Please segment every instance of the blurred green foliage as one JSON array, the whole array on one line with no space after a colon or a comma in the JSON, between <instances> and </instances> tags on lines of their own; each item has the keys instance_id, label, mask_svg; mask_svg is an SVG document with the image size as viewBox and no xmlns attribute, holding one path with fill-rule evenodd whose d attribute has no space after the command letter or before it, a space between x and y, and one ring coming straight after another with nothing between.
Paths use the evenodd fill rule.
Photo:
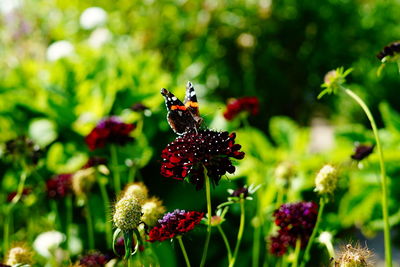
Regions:
<instances>
[{"instance_id":1,"label":"blurred green foliage","mask_svg":"<svg viewBox=\"0 0 400 267\"><path fill-rule=\"evenodd\" d=\"M294 179L289 183L284 201L317 200L313 191L315 174L324 163L333 162L342 171L340 187L323 227L340 235L357 226L367 237L382 229L377 155L373 154L360 170L349 158L354 142L373 143L373 139L361 110L343 96L316 101L325 72L340 66L355 68L348 81L352 88L364 98L380 121L381 131L391 186L391 221L397 226L400 222L400 215L396 208L398 200L400 125L400 104L398 100L399 78L396 66L388 65L380 77L375 74L380 64L375 55L385 45L400 36L400 1L371 1L332 0L326 1L262 0L208 1L131 1L93 1L29 0L10 12L0 15L0 143L26 134L45 150L36 175L27 180L30 187L41 185L54 174L77 171L93 153L86 148L84 138L102 117L118 114L124 121L142 125L134 133L136 142L119 150L120 163L130 161L137 170L137 177L148 185L152 194L160 196L170 211L175 208L205 210L204 192L197 192L192 186L168 180L159 174L160 151L175 137L165 121L166 112L159 89L164 86L182 99L186 80L193 81L199 97L200 111L208 124L214 128L235 131L246 155L234 176L213 189L213 203L222 202L227 196L226 189L253 183L262 185L249 209L246 232L237 265L242 266L251 260L254 224L253 217L263 222L261 260L267 257L264 239L272 230L272 211L280 204L277 200L282 185L274 179L274 171L280 162L291 162L295 169ZM258 96L262 104L259 116L249 117L250 126L244 126L240 120L226 122L221 115L228 97ZM329 117L335 124L333 145L324 151L309 151L314 137L309 125L315 116ZM1 201L17 187L19 170L3 157L0 165ZM26 230L17 231L14 240L32 240L36 234L54 227L45 209L37 209L34 216L39 223ZM80 23L80 17L85 8L97 5L107 11L107 21L96 29L83 29ZM37 187L36 197L22 211L22 218L15 218L15 230L22 229L31 205L50 208L43 198L44 193ZM220 267L225 263L222 241L214 234L208 261ZM67 56L54 60L49 59L49 45L66 39L73 48ZM175 258L169 243L156 247L160 261L175 265L183 260ZM195 233L187 246L195 262L200 258L199 243L204 241L201 233ZM225 226L228 237L236 236L239 209L233 210ZM131 111L130 107L139 101L150 108L152 115ZM132 165L128 164L123 172L127 176ZM105 149L95 155L108 155ZM97 224L100 232L103 226L100 220ZM75 221L82 229L83 221Z\"/></svg>"}]
</instances>

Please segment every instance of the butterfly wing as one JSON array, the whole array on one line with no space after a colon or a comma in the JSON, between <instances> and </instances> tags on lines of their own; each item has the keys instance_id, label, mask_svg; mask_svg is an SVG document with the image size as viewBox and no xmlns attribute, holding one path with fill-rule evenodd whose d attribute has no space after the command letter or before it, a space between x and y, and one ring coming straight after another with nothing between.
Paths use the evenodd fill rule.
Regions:
<instances>
[{"instance_id":1,"label":"butterfly wing","mask_svg":"<svg viewBox=\"0 0 400 267\"><path fill-rule=\"evenodd\" d=\"M179 135L182 135L186 133L191 130L197 130L197 123L195 119L187 107L174 95L166 89L162 87L161 92L162 96L163 95L168 112L167 119L170 126L175 133Z\"/></svg>"},{"instance_id":2,"label":"butterfly wing","mask_svg":"<svg viewBox=\"0 0 400 267\"><path fill-rule=\"evenodd\" d=\"M197 96L193 85L189 80L186 86L186 93L184 101L184 104L193 116L196 122L197 127L199 127L203 120L199 113L199 105L197 101Z\"/></svg>"}]
</instances>

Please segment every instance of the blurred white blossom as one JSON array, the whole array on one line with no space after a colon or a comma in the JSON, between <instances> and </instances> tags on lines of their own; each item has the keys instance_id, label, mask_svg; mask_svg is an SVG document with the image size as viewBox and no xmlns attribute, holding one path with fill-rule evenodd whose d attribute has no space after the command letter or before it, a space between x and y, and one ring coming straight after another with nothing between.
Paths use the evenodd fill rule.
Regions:
<instances>
[{"instance_id":1,"label":"blurred white blossom","mask_svg":"<svg viewBox=\"0 0 400 267\"><path fill-rule=\"evenodd\" d=\"M97 27L102 26L106 23L107 19L107 14L105 10L99 7L91 7L89 8L88 8L81 14L80 19L80 24L82 28L88 30L93 29Z\"/></svg>"},{"instance_id":2,"label":"blurred white blossom","mask_svg":"<svg viewBox=\"0 0 400 267\"><path fill-rule=\"evenodd\" d=\"M88 40L89 45L95 48L99 48L100 47L106 43L111 40L112 36L111 32L108 29L104 28L98 28L92 32Z\"/></svg>"},{"instance_id":3,"label":"blurred white blossom","mask_svg":"<svg viewBox=\"0 0 400 267\"><path fill-rule=\"evenodd\" d=\"M34 250L40 255L46 258L48 258L52 257L57 248L59 248L62 242L64 242L66 238L65 235L60 232L56 231L47 231L49 232L40 233L42 234L38 235L34 241L33 246Z\"/></svg>"},{"instance_id":4,"label":"blurred white blossom","mask_svg":"<svg viewBox=\"0 0 400 267\"><path fill-rule=\"evenodd\" d=\"M55 61L61 58L66 57L73 54L74 50L74 46L68 41L64 40L60 41L58 41L53 43L48 47L46 52L46 56L49 61Z\"/></svg>"},{"instance_id":5,"label":"blurred white blossom","mask_svg":"<svg viewBox=\"0 0 400 267\"><path fill-rule=\"evenodd\" d=\"M0 13L1 13L5 14L10 13L21 6L23 5L22 0L0 0Z\"/></svg>"}]
</instances>

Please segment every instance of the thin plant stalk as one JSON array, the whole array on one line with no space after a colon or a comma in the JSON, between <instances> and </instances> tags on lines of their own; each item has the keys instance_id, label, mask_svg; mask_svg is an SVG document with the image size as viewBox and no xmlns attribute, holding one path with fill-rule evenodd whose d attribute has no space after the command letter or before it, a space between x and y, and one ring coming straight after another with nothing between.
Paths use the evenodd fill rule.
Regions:
<instances>
[{"instance_id":1,"label":"thin plant stalk","mask_svg":"<svg viewBox=\"0 0 400 267\"><path fill-rule=\"evenodd\" d=\"M93 249L95 248L94 241L94 236L93 223L92 219L90 206L89 203L89 199L86 199L85 203L86 213L86 222L87 226L88 236L89 249Z\"/></svg>"},{"instance_id":2,"label":"thin plant stalk","mask_svg":"<svg viewBox=\"0 0 400 267\"><path fill-rule=\"evenodd\" d=\"M18 203L22 196L25 183L26 179L28 175L27 171L23 170L20 176L20 180L17 189L17 193L11 201L11 202L6 209L5 219L3 233L3 245L4 251L7 251L9 247L10 235L10 229L12 221L12 213L15 206Z\"/></svg>"},{"instance_id":3,"label":"thin plant stalk","mask_svg":"<svg viewBox=\"0 0 400 267\"><path fill-rule=\"evenodd\" d=\"M132 166L129 168L128 177L128 183L133 183L135 181L136 171L136 166Z\"/></svg>"},{"instance_id":4,"label":"thin plant stalk","mask_svg":"<svg viewBox=\"0 0 400 267\"><path fill-rule=\"evenodd\" d=\"M385 263L386 267L392 267L392 254L391 245L390 228L389 219L388 202L388 198L387 179L385 169L384 158L377 127L374 119L368 107L360 97L352 91L344 87L340 88L349 96L358 103L365 113L368 118L372 128L375 139L379 157L381 182L382 197L381 201L383 217L384 225L384 233L385 255Z\"/></svg>"},{"instance_id":5,"label":"thin plant stalk","mask_svg":"<svg viewBox=\"0 0 400 267\"><path fill-rule=\"evenodd\" d=\"M245 199L242 197L241 196L240 203L241 212L239 229L238 233L237 240L234 251L233 256L229 264L229 267L233 267L235 263L239 249L240 245L243 235L244 231L245 219L245 207L244 202L245 204Z\"/></svg>"},{"instance_id":6,"label":"thin plant stalk","mask_svg":"<svg viewBox=\"0 0 400 267\"><path fill-rule=\"evenodd\" d=\"M259 262L260 244L260 239L261 229L260 225L256 225L254 228L253 240L253 244L252 261L252 265L253 267L257 267L259 266ZM255 219L258 220L258 218Z\"/></svg>"},{"instance_id":7,"label":"thin plant stalk","mask_svg":"<svg viewBox=\"0 0 400 267\"><path fill-rule=\"evenodd\" d=\"M190 267L191 266L190 263L186 250L183 243L182 238L181 236L178 236L176 237L178 241L184 257L186 264L187 267Z\"/></svg>"},{"instance_id":8,"label":"thin plant stalk","mask_svg":"<svg viewBox=\"0 0 400 267\"><path fill-rule=\"evenodd\" d=\"M298 261L300 253L301 245L301 238L297 238L296 243L295 249L293 262L292 267L297 267L298 265Z\"/></svg>"},{"instance_id":9,"label":"thin plant stalk","mask_svg":"<svg viewBox=\"0 0 400 267\"><path fill-rule=\"evenodd\" d=\"M121 190L121 182L119 169L118 160L117 148L116 145L111 144L110 147L111 157L111 161L113 173L113 177L114 189L116 193L117 196Z\"/></svg>"},{"instance_id":10,"label":"thin plant stalk","mask_svg":"<svg viewBox=\"0 0 400 267\"><path fill-rule=\"evenodd\" d=\"M232 254L228 239L227 238L221 226L222 225L217 225L217 229L218 229L220 233L226 247L227 252L228 256L228 262L230 262L232 257Z\"/></svg>"},{"instance_id":11,"label":"thin plant stalk","mask_svg":"<svg viewBox=\"0 0 400 267\"><path fill-rule=\"evenodd\" d=\"M67 196L65 197L66 215L66 235L67 241L66 239L67 248L69 248L69 246L71 239L71 229L73 213L73 203L72 198L71 196Z\"/></svg>"},{"instance_id":12,"label":"thin plant stalk","mask_svg":"<svg viewBox=\"0 0 400 267\"><path fill-rule=\"evenodd\" d=\"M206 259L207 255L208 249L211 233L211 219L212 215L211 204L211 196L210 179L206 174L205 177L206 196L207 202L207 224L208 222L206 238L205 242L202 256L201 260L200 267L203 267L205 264Z\"/></svg>"},{"instance_id":13,"label":"thin plant stalk","mask_svg":"<svg viewBox=\"0 0 400 267\"><path fill-rule=\"evenodd\" d=\"M316 222L313 230L311 235L309 239L304 253L304 257L302 262L301 267L304 267L308 261L310 257L310 254L311 248L317 233L318 232L320 223L324 209L325 205L325 201L324 197L321 197L320 200L319 208Z\"/></svg>"},{"instance_id":14,"label":"thin plant stalk","mask_svg":"<svg viewBox=\"0 0 400 267\"><path fill-rule=\"evenodd\" d=\"M96 175L97 181L99 185L102 198L103 202L105 217L104 224L105 222L105 230L107 246L110 249L112 246L112 227L110 219L111 218L110 211L110 203L108 195L105 184L101 181L101 177L98 177L98 175Z\"/></svg>"}]
</instances>

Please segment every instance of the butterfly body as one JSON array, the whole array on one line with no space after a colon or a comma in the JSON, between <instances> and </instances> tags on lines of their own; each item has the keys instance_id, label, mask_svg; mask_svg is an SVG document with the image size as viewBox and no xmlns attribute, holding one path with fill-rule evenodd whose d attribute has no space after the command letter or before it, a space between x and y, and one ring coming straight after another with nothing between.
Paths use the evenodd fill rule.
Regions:
<instances>
[{"instance_id":1,"label":"butterfly body","mask_svg":"<svg viewBox=\"0 0 400 267\"><path fill-rule=\"evenodd\" d=\"M188 81L186 88L186 95L183 103L174 95L166 89L164 88L161 89L161 94L163 95L168 112L167 116L167 120L169 124L172 129L176 134L181 135L191 131L197 132L203 120L199 114L199 110L198 106L197 97L193 85Z\"/></svg>"}]
</instances>

